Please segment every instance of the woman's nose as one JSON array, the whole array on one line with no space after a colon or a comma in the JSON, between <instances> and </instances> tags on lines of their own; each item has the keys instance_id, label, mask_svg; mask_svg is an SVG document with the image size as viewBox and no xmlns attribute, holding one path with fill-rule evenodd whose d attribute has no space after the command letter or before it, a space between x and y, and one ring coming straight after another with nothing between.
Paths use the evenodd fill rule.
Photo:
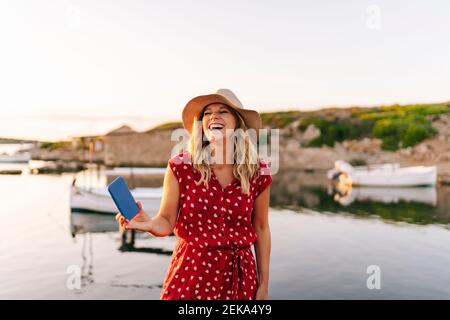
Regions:
<instances>
[{"instance_id":1,"label":"woman's nose","mask_svg":"<svg viewBox=\"0 0 450 320\"><path fill-rule=\"evenodd\" d=\"M220 116L220 114L218 113L213 113L215 112L211 113L211 119L219 118Z\"/></svg>"}]
</instances>

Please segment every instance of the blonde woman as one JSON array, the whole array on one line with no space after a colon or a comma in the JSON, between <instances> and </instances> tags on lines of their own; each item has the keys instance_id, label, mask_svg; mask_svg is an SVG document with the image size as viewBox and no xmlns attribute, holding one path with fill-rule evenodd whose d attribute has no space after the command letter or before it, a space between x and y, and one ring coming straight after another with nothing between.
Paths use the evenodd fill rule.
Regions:
<instances>
[{"instance_id":1,"label":"blonde woman","mask_svg":"<svg viewBox=\"0 0 450 320\"><path fill-rule=\"evenodd\" d=\"M189 152L181 153L169 159L164 181L164 190L160 209L156 216L152 218L145 213L138 202L141 211L133 220L128 221L118 212L116 219L122 228L141 230L160 237L169 236L173 231L177 238L177 243L170 261L161 293L161 299L182 299L201 300L218 299L222 300L237 299L268 299L268 294L271 239L268 218L271 177L269 168L266 163L256 157L256 146L254 133L262 126L259 114L255 111L244 109L238 99L230 90L220 89L214 94L199 96L189 101L183 111L183 125L190 135ZM255 246L256 262L251 248Z\"/></svg>"}]
</instances>

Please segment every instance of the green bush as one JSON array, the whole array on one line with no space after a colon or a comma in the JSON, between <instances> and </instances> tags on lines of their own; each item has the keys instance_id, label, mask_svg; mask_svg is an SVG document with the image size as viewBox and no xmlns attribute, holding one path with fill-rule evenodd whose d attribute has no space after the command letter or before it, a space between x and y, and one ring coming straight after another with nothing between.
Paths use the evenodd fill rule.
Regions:
<instances>
[{"instance_id":1,"label":"green bush","mask_svg":"<svg viewBox=\"0 0 450 320\"><path fill-rule=\"evenodd\" d=\"M52 151L58 149L63 149L71 146L71 142L67 141L59 141L57 142L42 142L40 146L41 149L47 149L50 151Z\"/></svg>"},{"instance_id":2,"label":"green bush","mask_svg":"<svg viewBox=\"0 0 450 320\"><path fill-rule=\"evenodd\" d=\"M422 141L436 134L438 132L428 123L427 123L423 125L412 125L410 124L407 128L402 140L402 147L408 147L413 146Z\"/></svg>"},{"instance_id":3,"label":"green bush","mask_svg":"<svg viewBox=\"0 0 450 320\"><path fill-rule=\"evenodd\" d=\"M262 113L260 114L262 122L264 126L269 126L273 128L283 128L300 118L300 112L298 111L286 111L284 112L280 112Z\"/></svg>"},{"instance_id":4,"label":"green bush","mask_svg":"<svg viewBox=\"0 0 450 320\"><path fill-rule=\"evenodd\" d=\"M367 165L367 161L364 159L354 158L356 159L351 159L349 162L350 165L355 166L365 166Z\"/></svg>"},{"instance_id":5,"label":"green bush","mask_svg":"<svg viewBox=\"0 0 450 320\"><path fill-rule=\"evenodd\" d=\"M435 105L411 105L405 106L395 105L382 107L374 111L367 112L358 114L359 119L364 120L370 120L375 121L383 119L402 118L406 117L410 115L419 115L423 116L432 115L436 115L449 112L450 110L448 106L440 104Z\"/></svg>"},{"instance_id":6,"label":"green bush","mask_svg":"<svg viewBox=\"0 0 450 320\"><path fill-rule=\"evenodd\" d=\"M382 140L382 148L386 150L396 150L400 148L413 146L427 138L433 136L437 131L432 127L430 122L426 120L424 116L420 115L411 115L404 118L381 119L376 122L373 131L373 136Z\"/></svg>"},{"instance_id":7,"label":"green bush","mask_svg":"<svg viewBox=\"0 0 450 320\"><path fill-rule=\"evenodd\" d=\"M53 143L49 142L43 142L40 144L40 148L43 149L49 149Z\"/></svg>"},{"instance_id":8,"label":"green bush","mask_svg":"<svg viewBox=\"0 0 450 320\"><path fill-rule=\"evenodd\" d=\"M423 104L401 106L397 104L396 105L383 107L382 108L383 111L387 111L402 112L408 114L416 114L425 116L426 115L432 115L446 113L450 111L450 107L442 104L435 104L431 105Z\"/></svg>"},{"instance_id":9,"label":"green bush","mask_svg":"<svg viewBox=\"0 0 450 320\"><path fill-rule=\"evenodd\" d=\"M364 137L369 136L371 132L371 126L367 122L361 121L356 121L353 119L349 119L332 121L319 118L313 118L309 119L305 119L300 127L300 129L313 123L320 130L321 134L320 136L310 142L307 146L312 147L319 147L323 145L334 146L335 142L340 142L347 139L358 139Z\"/></svg>"},{"instance_id":10,"label":"green bush","mask_svg":"<svg viewBox=\"0 0 450 320\"><path fill-rule=\"evenodd\" d=\"M385 150L396 150L401 147L406 147L413 146L427 138L433 136L436 132L427 116L440 114L450 112L449 106L439 104L435 105L412 105L404 106L396 105L365 109L350 108L351 117L346 119L333 119L331 113L319 115L315 114L302 118L300 123L299 130L304 131L311 123L321 130L321 136L312 141L306 146L313 147L318 147L324 145L333 146L336 141L340 141L354 139L360 139L366 137L375 137L382 140L382 148Z\"/></svg>"}]
</instances>

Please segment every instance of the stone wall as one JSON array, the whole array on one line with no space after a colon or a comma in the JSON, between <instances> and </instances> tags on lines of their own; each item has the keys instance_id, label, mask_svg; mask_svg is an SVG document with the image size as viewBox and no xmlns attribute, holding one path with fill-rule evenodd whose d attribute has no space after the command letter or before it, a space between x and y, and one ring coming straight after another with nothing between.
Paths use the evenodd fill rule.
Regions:
<instances>
[{"instance_id":1,"label":"stone wall","mask_svg":"<svg viewBox=\"0 0 450 320\"><path fill-rule=\"evenodd\" d=\"M403 149L393 152L381 150L381 140L367 138L336 143L334 147L325 146L317 148L308 148L303 146L320 134L320 130L311 125L304 133L297 130L300 123L296 122L280 130L279 149L279 170L289 169L304 170L327 170L333 167L335 161L341 159L349 162L357 160L369 164L392 162L398 162L402 165L438 165L440 175L444 174L450 164L450 133L448 129L450 125L450 118L447 114L435 118L433 124L440 133L431 139L426 140L414 147ZM171 141L171 135L174 130L161 129L143 133L131 132L126 134L112 135L105 136L105 164L109 166L166 166L171 154L172 148L179 142Z\"/></svg>"},{"instance_id":2,"label":"stone wall","mask_svg":"<svg viewBox=\"0 0 450 320\"><path fill-rule=\"evenodd\" d=\"M105 136L105 165L110 166L134 166L157 167L165 167L171 155L172 148L179 142L170 140L173 130L154 130L149 132L114 135Z\"/></svg>"},{"instance_id":3,"label":"stone wall","mask_svg":"<svg viewBox=\"0 0 450 320\"><path fill-rule=\"evenodd\" d=\"M31 151L31 157L33 160L52 161L62 160L63 161L69 161L90 162L90 154L88 150L80 149L58 149L50 151L46 149L41 149L37 147ZM104 151L93 152L93 157L92 159L94 163L103 163L104 157Z\"/></svg>"}]
</instances>

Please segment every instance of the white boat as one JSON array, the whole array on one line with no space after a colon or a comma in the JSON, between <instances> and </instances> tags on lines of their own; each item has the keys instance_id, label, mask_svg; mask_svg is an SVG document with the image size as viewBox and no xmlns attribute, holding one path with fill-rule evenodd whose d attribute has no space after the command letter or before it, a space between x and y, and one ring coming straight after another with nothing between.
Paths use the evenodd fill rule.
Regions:
<instances>
[{"instance_id":1,"label":"white boat","mask_svg":"<svg viewBox=\"0 0 450 320\"><path fill-rule=\"evenodd\" d=\"M437 179L437 166L424 166L402 167L395 163L391 164L385 164L374 166L354 167L342 160L337 160L335 163L335 167L327 172L327 177L330 179L342 179L351 185L368 186L385 186L398 187L421 186L435 186Z\"/></svg>"},{"instance_id":2,"label":"white boat","mask_svg":"<svg viewBox=\"0 0 450 320\"><path fill-rule=\"evenodd\" d=\"M71 187L70 202L71 212L87 213L116 214L118 211L109 193L106 188L93 188L87 189L77 186L73 183ZM159 210L163 188L136 188L130 190L135 199L141 202L144 210L151 215L154 215Z\"/></svg>"},{"instance_id":3,"label":"white boat","mask_svg":"<svg viewBox=\"0 0 450 320\"><path fill-rule=\"evenodd\" d=\"M114 218L114 216L110 215L91 213L92 214L73 211L70 217L70 227L72 235L74 236L78 234L90 233L94 233L99 232L99 233L106 232L117 231L118 227L117 223Z\"/></svg>"},{"instance_id":4,"label":"white boat","mask_svg":"<svg viewBox=\"0 0 450 320\"><path fill-rule=\"evenodd\" d=\"M427 187L352 187L342 190L336 190L340 192L335 195L334 199L342 205L346 206L356 201L374 201L388 204L393 203L397 203L401 201L408 202L416 202L426 204L432 206L437 206L437 192L435 187Z\"/></svg>"},{"instance_id":5,"label":"white boat","mask_svg":"<svg viewBox=\"0 0 450 320\"><path fill-rule=\"evenodd\" d=\"M22 153L18 153L10 155L6 154L4 154L0 155L0 163L27 163L30 161L31 157L30 153L26 152Z\"/></svg>"},{"instance_id":6,"label":"white boat","mask_svg":"<svg viewBox=\"0 0 450 320\"><path fill-rule=\"evenodd\" d=\"M108 176L118 176L139 175L164 175L166 170L166 168L156 168L136 167L115 167L115 168L107 170L105 170L105 175Z\"/></svg>"}]
</instances>

